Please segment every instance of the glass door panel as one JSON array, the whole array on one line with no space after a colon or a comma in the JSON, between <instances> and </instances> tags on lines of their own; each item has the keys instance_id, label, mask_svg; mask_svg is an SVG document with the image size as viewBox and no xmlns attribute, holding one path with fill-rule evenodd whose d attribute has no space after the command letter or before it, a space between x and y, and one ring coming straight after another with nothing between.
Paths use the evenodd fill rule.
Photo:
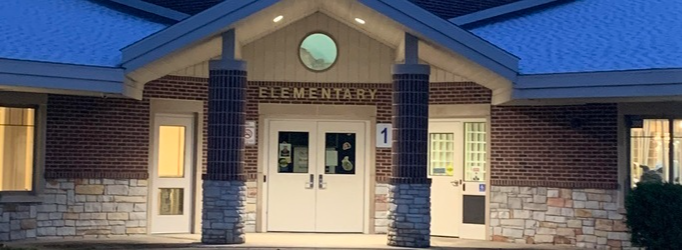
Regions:
<instances>
[{"instance_id":1,"label":"glass door panel","mask_svg":"<svg viewBox=\"0 0 683 250\"><path fill-rule=\"evenodd\" d=\"M455 160L454 153L454 133L429 133L429 175L434 176L453 176Z\"/></svg>"},{"instance_id":2,"label":"glass door panel","mask_svg":"<svg viewBox=\"0 0 683 250\"><path fill-rule=\"evenodd\" d=\"M356 155L355 151L356 147L356 133L325 133L325 174L333 174L352 175L356 173Z\"/></svg>"},{"instance_id":3,"label":"glass door panel","mask_svg":"<svg viewBox=\"0 0 683 250\"><path fill-rule=\"evenodd\" d=\"M465 125L465 149L464 180L467 181L484 182L486 177L485 164L486 166L486 153L487 149L486 136L486 124L483 122L478 122L474 123L468 122Z\"/></svg>"},{"instance_id":4,"label":"glass door panel","mask_svg":"<svg viewBox=\"0 0 683 250\"><path fill-rule=\"evenodd\" d=\"M278 148L278 173L309 173L309 132L282 132L279 132L278 141L279 141Z\"/></svg>"}]
</instances>

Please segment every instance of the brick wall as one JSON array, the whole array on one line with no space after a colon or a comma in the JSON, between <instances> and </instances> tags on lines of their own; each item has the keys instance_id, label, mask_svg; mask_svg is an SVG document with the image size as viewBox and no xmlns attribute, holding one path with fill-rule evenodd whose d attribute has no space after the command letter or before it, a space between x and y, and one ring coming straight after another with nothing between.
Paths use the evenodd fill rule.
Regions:
<instances>
[{"instance_id":1,"label":"brick wall","mask_svg":"<svg viewBox=\"0 0 683 250\"><path fill-rule=\"evenodd\" d=\"M48 123L46 153L46 178L129 178L144 179L148 177L149 121L150 98L157 98L207 101L207 79L202 78L168 76L149 83L145 87L144 99L140 101L127 99L50 95L48 106ZM265 82L250 82L248 88L247 119L258 121L258 103L308 104L335 105L368 105L377 106L377 123L391 123L391 84L305 83ZM259 98L258 87L299 87L354 88L377 89L376 100L341 100L279 99ZM490 103L490 90L473 83L431 83L430 94L430 104L459 104ZM376 168L378 181L385 182L391 171L391 149L376 149ZM256 180L257 170L258 146L247 146L245 156L247 177L251 181ZM203 126L204 143L202 149L203 169L206 165L206 155L207 129ZM204 116L204 125L209 121ZM207 111L206 102L203 113Z\"/></svg>"},{"instance_id":2,"label":"brick wall","mask_svg":"<svg viewBox=\"0 0 683 250\"><path fill-rule=\"evenodd\" d=\"M501 186L534 186L568 188L599 188L612 189L616 188L618 179L617 150L617 106L613 104L595 104L597 105L520 107L498 106L492 108L491 135L491 175L492 185Z\"/></svg>"},{"instance_id":3,"label":"brick wall","mask_svg":"<svg viewBox=\"0 0 683 250\"><path fill-rule=\"evenodd\" d=\"M123 178L144 179L148 178L148 164L150 113L149 98L166 98L196 100L206 100L206 80L199 78L186 78L169 77L146 84L145 95L142 101L128 99L50 95L48 99L45 174L46 179L65 178Z\"/></svg>"}]
</instances>

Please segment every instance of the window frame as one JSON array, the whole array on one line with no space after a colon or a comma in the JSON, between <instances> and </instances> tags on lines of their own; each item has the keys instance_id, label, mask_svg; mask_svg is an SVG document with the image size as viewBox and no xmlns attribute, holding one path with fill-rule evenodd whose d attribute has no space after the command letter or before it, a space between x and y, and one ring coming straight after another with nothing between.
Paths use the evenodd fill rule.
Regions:
<instances>
[{"instance_id":1,"label":"window frame","mask_svg":"<svg viewBox=\"0 0 683 250\"><path fill-rule=\"evenodd\" d=\"M675 166L674 165L674 153L675 148L673 147L675 135L674 131L675 129L675 120L681 120L681 117L670 116L664 115L660 116L652 115L625 115L626 137L625 143L626 147L626 177L624 185L626 194L630 192L632 184L631 181L632 177L631 174L631 156L632 158L631 149L631 130L634 120L651 120L655 119L660 120L668 120L669 137L668 154L667 170L669 179L663 180L667 182L674 182L673 175Z\"/></svg>"},{"instance_id":2,"label":"window frame","mask_svg":"<svg viewBox=\"0 0 683 250\"><path fill-rule=\"evenodd\" d=\"M42 201L39 195L43 193L45 183L45 179L43 178L45 158L45 146L47 107L47 94L20 93L10 92L0 92L0 107L15 108L29 108L34 109L34 132L33 158L32 181L31 190L27 191L0 191L0 204L5 203L33 203Z\"/></svg>"}]
</instances>

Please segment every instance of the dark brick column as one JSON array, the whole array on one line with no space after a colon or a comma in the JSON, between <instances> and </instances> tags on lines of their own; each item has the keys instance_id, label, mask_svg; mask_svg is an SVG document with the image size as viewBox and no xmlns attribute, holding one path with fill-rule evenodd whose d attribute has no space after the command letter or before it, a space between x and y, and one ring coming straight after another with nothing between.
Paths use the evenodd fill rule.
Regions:
<instances>
[{"instance_id":1,"label":"dark brick column","mask_svg":"<svg viewBox=\"0 0 683 250\"><path fill-rule=\"evenodd\" d=\"M429 105L429 66L414 64L394 65L393 88L393 116L392 175L390 179L389 206L388 245L404 247L430 247L430 192L431 180L427 178L428 131Z\"/></svg>"},{"instance_id":2,"label":"dark brick column","mask_svg":"<svg viewBox=\"0 0 683 250\"><path fill-rule=\"evenodd\" d=\"M246 116L246 95L247 75L245 63L240 61L210 61L210 68L208 110L208 149L207 172L203 177L202 243L209 244L240 244L245 242L244 231L244 223L246 192L243 154L245 149L244 142L244 128Z\"/></svg>"}]
</instances>

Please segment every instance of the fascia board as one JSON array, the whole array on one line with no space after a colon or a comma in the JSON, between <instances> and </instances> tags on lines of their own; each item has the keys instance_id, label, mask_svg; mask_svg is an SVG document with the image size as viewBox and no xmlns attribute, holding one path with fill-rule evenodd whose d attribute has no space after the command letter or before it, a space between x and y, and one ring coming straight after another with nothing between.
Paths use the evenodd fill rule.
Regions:
<instances>
[{"instance_id":1,"label":"fascia board","mask_svg":"<svg viewBox=\"0 0 683 250\"><path fill-rule=\"evenodd\" d=\"M664 84L648 85L604 86L587 87L565 88L521 89L514 89L513 94L513 100L533 99L535 100L550 99L577 98L603 98L626 97L677 97L678 101L681 99L681 83L677 84Z\"/></svg>"},{"instance_id":2,"label":"fascia board","mask_svg":"<svg viewBox=\"0 0 683 250\"><path fill-rule=\"evenodd\" d=\"M140 0L110 0L110 1L133 8L143 11L166 18L176 21L180 21L191 16L187 14L157 5Z\"/></svg>"},{"instance_id":3,"label":"fascia board","mask_svg":"<svg viewBox=\"0 0 683 250\"><path fill-rule=\"evenodd\" d=\"M550 3L554 2L558 2L558 0L524 0L516 2L484 10L461 16L449 19L450 22L456 25L462 26L492 18L503 15L527 9Z\"/></svg>"},{"instance_id":4,"label":"fascia board","mask_svg":"<svg viewBox=\"0 0 683 250\"><path fill-rule=\"evenodd\" d=\"M617 71L587 72L548 74L524 75L519 75L514 88L523 89L546 88L566 88L587 87L610 86L645 85L660 84L670 84L674 83L681 84L681 76L683 72L680 68L673 68L669 69L656 69Z\"/></svg>"}]
</instances>

